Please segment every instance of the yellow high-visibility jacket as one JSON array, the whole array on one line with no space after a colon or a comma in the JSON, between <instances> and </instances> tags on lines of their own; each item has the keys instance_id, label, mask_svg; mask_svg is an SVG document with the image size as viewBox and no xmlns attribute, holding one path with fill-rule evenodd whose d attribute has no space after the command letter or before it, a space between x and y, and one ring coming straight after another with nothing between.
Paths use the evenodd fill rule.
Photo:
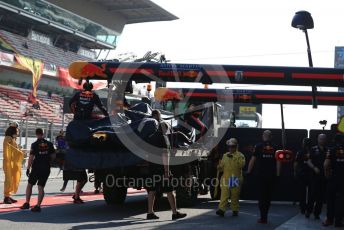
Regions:
<instances>
[{"instance_id":1,"label":"yellow high-visibility jacket","mask_svg":"<svg viewBox=\"0 0 344 230\"><path fill-rule=\"evenodd\" d=\"M242 168L244 167L245 163L245 158L244 156L241 152L237 151L231 156L233 157L227 157L230 155L229 152L225 153L223 156L222 160L219 162L218 169L219 172L223 172L223 174L221 178L221 186L225 186L228 187L228 179L232 176L238 177L241 182L243 178L242 173Z\"/></svg>"}]
</instances>

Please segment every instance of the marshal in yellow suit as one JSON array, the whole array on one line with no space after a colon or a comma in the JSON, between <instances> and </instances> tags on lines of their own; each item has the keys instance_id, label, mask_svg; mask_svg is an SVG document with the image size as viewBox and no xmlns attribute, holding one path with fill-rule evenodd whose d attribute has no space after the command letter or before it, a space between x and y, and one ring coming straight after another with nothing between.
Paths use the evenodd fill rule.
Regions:
<instances>
[{"instance_id":1,"label":"marshal in yellow suit","mask_svg":"<svg viewBox=\"0 0 344 230\"><path fill-rule=\"evenodd\" d=\"M219 209L224 213L228 204L228 199L231 198L231 210L237 215L239 208L239 199L241 186L243 181L242 170L245 164L245 158L243 154L237 150L237 142L233 137L228 143L230 148L229 152L225 153L223 157L218 166L218 171L223 173L220 182L221 192L221 196L219 205Z\"/></svg>"},{"instance_id":2,"label":"marshal in yellow suit","mask_svg":"<svg viewBox=\"0 0 344 230\"><path fill-rule=\"evenodd\" d=\"M22 162L24 157L24 154L22 150L18 148L18 146L15 140L15 139L10 136L5 136L3 144L3 168L5 176L4 191L4 197L9 197L17 192L19 186L21 175Z\"/></svg>"}]
</instances>

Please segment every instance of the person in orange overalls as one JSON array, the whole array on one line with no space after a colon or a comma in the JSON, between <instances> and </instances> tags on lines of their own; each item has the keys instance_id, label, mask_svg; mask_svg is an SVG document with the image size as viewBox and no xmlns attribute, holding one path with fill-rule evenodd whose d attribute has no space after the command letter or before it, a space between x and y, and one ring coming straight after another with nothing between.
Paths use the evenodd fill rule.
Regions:
<instances>
[{"instance_id":1,"label":"person in orange overalls","mask_svg":"<svg viewBox=\"0 0 344 230\"><path fill-rule=\"evenodd\" d=\"M3 168L5 176L4 189L4 204L10 204L18 202L10 196L16 193L18 189L20 181L21 176L21 172L22 162L24 157L24 153L18 146L16 142L16 138L18 134L18 125L12 122L5 132L5 137L3 143Z\"/></svg>"}]
</instances>

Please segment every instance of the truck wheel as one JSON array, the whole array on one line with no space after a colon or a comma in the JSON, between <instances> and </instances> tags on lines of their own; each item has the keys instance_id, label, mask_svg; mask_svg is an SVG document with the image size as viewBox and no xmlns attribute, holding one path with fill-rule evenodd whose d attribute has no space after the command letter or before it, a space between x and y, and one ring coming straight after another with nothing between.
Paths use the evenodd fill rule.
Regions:
<instances>
[{"instance_id":1,"label":"truck wheel","mask_svg":"<svg viewBox=\"0 0 344 230\"><path fill-rule=\"evenodd\" d=\"M127 194L127 188L125 187L117 187L113 184L110 184L113 182L110 182L111 179L108 180L110 181L105 181L103 184L103 192L104 198L106 202L108 205L123 204L126 198ZM110 187L109 185L114 185Z\"/></svg>"}]
</instances>

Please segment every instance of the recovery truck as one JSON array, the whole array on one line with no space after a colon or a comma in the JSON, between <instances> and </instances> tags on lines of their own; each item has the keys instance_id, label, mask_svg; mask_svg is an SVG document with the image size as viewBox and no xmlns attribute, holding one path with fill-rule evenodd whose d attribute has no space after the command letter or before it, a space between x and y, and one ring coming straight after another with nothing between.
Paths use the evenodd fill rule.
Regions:
<instances>
[{"instance_id":1,"label":"recovery truck","mask_svg":"<svg viewBox=\"0 0 344 230\"><path fill-rule=\"evenodd\" d=\"M274 67L264 66L213 65L149 63L87 62L75 62L70 65L69 72L72 77L79 80L108 80L109 88L108 106L111 117L89 121L73 121L68 124L66 136L70 146L65 157L67 164L74 168L93 170L103 185L104 200L109 204L119 204L125 201L128 186L138 189L144 188L143 179L149 175L150 148L145 149L145 143L156 143L156 127L153 123L141 121L151 117L151 108L148 104L140 103L128 109L122 109L126 92L130 91L131 82L144 83L155 81L160 84L166 82L200 82L204 84L220 83L229 84L256 84L317 86L340 87L344 85L343 76L344 70L331 68ZM172 125L172 130L168 137L172 143L171 160L172 176L190 182L186 185L176 187L177 202L182 206L189 206L195 203L199 193L206 193L209 187L213 198L213 184L209 182L216 177L216 165L218 160L225 151L225 141L230 137L235 137L239 139L241 150L245 155L248 163L254 144L260 141L262 129L232 128L223 125L224 118L220 116L220 104L228 102L239 103L312 104L314 97L319 105L344 105L344 94L339 92L316 92L298 91L256 90L180 89L157 88L155 94L155 100L162 102L162 115L164 120ZM275 137L281 136L284 131L288 138L287 143L281 143L278 138L274 140L280 146L294 151L300 146L303 138L314 135L320 131L294 130L272 130ZM274 199L281 200L294 200L289 191L292 183L291 160L287 160L284 168L284 181ZM242 199L255 199L254 186L254 181L244 185ZM197 112L198 120L207 127L207 132L202 132L202 127L187 120L188 115L195 115ZM119 185L114 181L125 178L134 180L132 184ZM188 109L186 105L194 104L197 109Z\"/></svg>"}]
</instances>

